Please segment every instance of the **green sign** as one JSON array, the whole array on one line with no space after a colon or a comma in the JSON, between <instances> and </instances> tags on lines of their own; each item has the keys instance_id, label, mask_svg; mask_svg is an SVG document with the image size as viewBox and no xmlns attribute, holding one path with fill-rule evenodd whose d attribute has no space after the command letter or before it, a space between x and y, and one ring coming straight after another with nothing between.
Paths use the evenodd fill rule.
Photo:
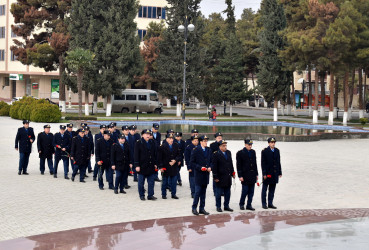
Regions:
<instances>
[{"instance_id":1,"label":"green sign","mask_svg":"<svg viewBox=\"0 0 369 250\"><path fill-rule=\"evenodd\" d=\"M23 80L23 74L10 74L9 77L10 80Z\"/></svg>"},{"instance_id":2,"label":"green sign","mask_svg":"<svg viewBox=\"0 0 369 250\"><path fill-rule=\"evenodd\" d=\"M23 80L23 74L19 74L18 77L19 75L19 80Z\"/></svg>"},{"instance_id":3,"label":"green sign","mask_svg":"<svg viewBox=\"0 0 369 250\"><path fill-rule=\"evenodd\" d=\"M56 99L60 98L59 97L59 79L52 79L51 82L51 98Z\"/></svg>"}]
</instances>

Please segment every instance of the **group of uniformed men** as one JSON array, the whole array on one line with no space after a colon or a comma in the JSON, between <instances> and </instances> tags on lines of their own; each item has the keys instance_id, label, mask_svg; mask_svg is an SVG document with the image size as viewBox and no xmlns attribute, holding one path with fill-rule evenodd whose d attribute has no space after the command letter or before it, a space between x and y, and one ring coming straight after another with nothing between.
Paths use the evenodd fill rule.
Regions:
<instances>
[{"instance_id":1,"label":"group of uniformed men","mask_svg":"<svg viewBox=\"0 0 369 250\"><path fill-rule=\"evenodd\" d=\"M82 123L80 129L73 131L73 124L60 125L60 132L53 135L50 131L50 125L44 125L44 131L38 134L37 145L40 161L40 172L44 176L46 159L49 168L50 174L57 178L58 163L62 160L64 168L64 178L68 180L69 162L72 168L71 180L74 181L77 174L79 173L80 182L85 182L86 172L93 173L93 181L98 180L99 189L104 190L103 176L104 172L110 189L113 189L115 193L126 193L123 189L129 189L128 176L132 175L135 182L138 182L138 192L141 200L146 200L144 184L147 180L147 200L156 200L154 193L155 181L162 182L161 193L163 199L167 199L167 192L169 188L172 199L178 199L176 193L177 185L182 186L180 171L185 160L189 174L190 189L193 200L192 213L196 215L202 214L209 215L205 208L206 191L212 171L213 187L217 211L222 213L221 202L221 197L224 196L224 202L223 206L225 211L234 211L229 206L232 183L236 176L231 153L227 148L227 143L220 132L215 134L215 141L208 146L209 139L206 135L200 136L197 129L191 130L191 138L186 141L182 140L182 133L169 129L163 142L159 131L159 124L154 123L151 129L142 130L141 135L136 132L137 128L135 125L122 127L122 134L116 127L116 122L108 125L100 125L100 133L96 134L94 139L87 124ZM246 138L244 148L236 153L236 168L238 177L242 184L242 191L239 205L241 210L245 210L245 201L247 196L246 209L254 211L252 204L254 194L255 184L259 186L256 153L252 148L253 141ZM262 207L276 209L273 202L276 185L282 176L279 150L275 147L276 139L272 137L268 139L268 147L261 151L262 185ZM29 121L25 120L22 127L18 129L15 141L15 147L20 154L18 175L28 175L27 170L29 158L35 138L34 131L29 125ZM96 163L93 170L91 164L91 157L95 154ZM162 180L159 179L158 172L161 172ZM116 176L114 184L113 177L114 173ZM54 165L52 158L54 154Z\"/></svg>"}]
</instances>

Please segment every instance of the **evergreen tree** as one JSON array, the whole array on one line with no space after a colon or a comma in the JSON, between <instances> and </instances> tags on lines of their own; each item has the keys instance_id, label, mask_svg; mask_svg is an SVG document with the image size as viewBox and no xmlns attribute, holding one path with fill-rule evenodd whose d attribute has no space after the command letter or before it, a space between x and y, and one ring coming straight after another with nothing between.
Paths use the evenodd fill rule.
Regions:
<instances>
[{"instance_id":1,"label":"evergreen tree","mask_svg":"<svg viewBox=\"0 0 369 250\"><path fill-rule=\"evenodd\" d=\"M278 32L286 28L286 21L283 8L276 0L263 0L261 4L261 20L263 27L259 35L260 43L260 51L261 55L259 59L260 63L258 67L259 70L257 74L258 78L259 90L267 102L270 102L274 100L274 120L277 121L277 109L278 101L283 97L285 90L289 87L288 74L283 68L282 62L278 56L278 51L284 48L284 43L283 39Z\"/></svg>"},{"instance_id":2,"label":"evergreen tree","mask_svg":"<svg viewBox=\"0 0 369 250\"><path fill-rule=\"evenodd\" d=\"M157 59L157 69L155 76L159 83L159 90L162 95L169 98L177 96L177 104L180 104L182 100L183 82L184 52L184 34L178 31L178 26L184 23L187 16L189 23L195 24L195 30L188 33L187 47L186 74L186 97L196 97L200 100L204 89L203 78L205 68L203 63L204 59L204 49L199 46L203 33L204 24L200 18L199 7L201 0L167 0L169 6L167 10L167 28L163 33L163 38L159 44L159 49L160 53Z\"/></svg>"},{"instance_id":3,"label":"evergreen tree","mask_svg":"<svg viewBox=\"0 0 369 250\"><path fill-rule=\"evenodd\" d=\"M227 9L224 11L222 12L225 13L227 16L226 22L227 26L227 30L226 31L227 35L231 35L235 33L236 31L236 20L234 12L235 8L233 5L232 0L226 0L225 2L227 6Z\"/></svg>"}]
</instances>

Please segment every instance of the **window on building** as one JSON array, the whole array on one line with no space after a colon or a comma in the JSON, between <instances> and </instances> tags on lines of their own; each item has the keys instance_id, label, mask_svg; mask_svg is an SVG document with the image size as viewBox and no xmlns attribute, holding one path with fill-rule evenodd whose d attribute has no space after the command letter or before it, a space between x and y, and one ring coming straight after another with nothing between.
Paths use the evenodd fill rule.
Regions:
<instances>
[{"instance_id":1,"label":"window on building","mask_svg":"<svg viewBox=\"0 0 369 250\"><path fill-rule=\"evenodd\" d=\"M9 77L5 77L4 87L5 86L10 86L10 82Z\"/></svg>"},{"instance_id":2,"label":"window on building","mask_svg":"<svg viewBox=\"0 0 369 250\"><path fill-rule=\"evenodd\" d=\"M147 33L147 30L143 30L142 40L144 40L145 37Z\"/></svg>"},{"instance_id":3,"label":"window on building","mask_svg":"<svg viewBox=\"0 0 369 250\"><path fill-rule=\"evenodd\" d=\"M148 18L152 18L152 7L148 7Z\"/></svg>"},{"instance_id":4,"label":"window on building","mask_svg":"<svg viewBox=\"0 0 369 250\"><path fill-rule=\"evenodd\" d=\"M137 100L137 96L135 95L126 95L126 100Z\"/></svg>"},{"instance_id":5,"label":"window on building","mask_svg":"<svg viewBox=\"0 0 369 250\"><path fill-rule=\"evenodd\" d=\"M162 8L161 7L157 7L157 14L156 15L158 19L161 19L162 13Z\"/></svg>"},{"instance_id":6,"label":"window on building","mask_svg":"<svg viewBox=\"0 0 369 250\"><path fill-rule=\"evenodd\" d=\"M4 16L5 14L6 5L0 5L0 16Z\"/></svg>"},{"instance_id":7,"label":"window on building","mask_svg":"<svg viewBox=\"0 0 369 250\"><path fill-rule=\"evenodd\" d=\"M142 31L143 30L138 30L138 35L140 39L141 42L143 40Z\"/></svg>"},{"instance_id":8,"label":"window on building","mask_svg":"<svg viewBox=\"0 0 369 250\"><path fill-rule=\"evenodd\" d=\"M146 18L147 18L147 8L145 5L143 8L143 17Z\"/></svg>"},{"instance_id":9,"label":"window on building","mask_svg":"<svg viewBox=\"0 0 369 250\"><path fill-rule=\"evenodd\" d=\"M5 27L0 27L0 38L5 38L5 33L6 35L5 31Z\"/></svg>"},{"instance_id":10,"label":"window on building","mask_svg":"<svg viewBox=\"0 0 369 250\"><path fill-rule=\"evenodd\" d=\"M153 7L153 12L152 10L153 13L152 18L156 19L157 17L157 7Z\"/></svg>"},{"instance_id":11,"label":"window on building","mask_svg":"<svg viewBox=\"0 0 369 250\"><path fill-rule=\"evenodd\" d=\"M11 32L11 37L13 38L18 36L13 32L13 31L12 29Z\"/></svg>"},{"instance_id":12,"label":"window on building","mask_svg":"<svg viewBox=\"0 0 369 250\"><path fill-rule=\"evenodd\" d=\"M17 56L15 55L13 51L11 51L11 61L16 61L17 60Z\"/></svg>"},{"instance_id":13,"label":"window on building","mask_svg":"<svg viewBox=\"0 0 369 250\"><path fill-rule=\"evenodd\" d=\"M147 95L138 95L138 100L141 101L146 101L147 99Z\"/></svg>"},{"instance_id":14,"label":"window on building","mask_svg":"<svg viewBox=\"0 0 369 250\"><path fill-rule=\"evenodd\" d=\"M139 8L138 17L142 18L143 12L143 8L141 5Z\"/></svg>"},{"instance_id":15,"label":"window on building","mask_svg":"<svg viewBox=\"0 0 369 250\"><path fill-rule=\"evenodd\" d=\"M0 50L0 61L5 61L5 50Z\"/></svg>"},{"instance_id":16,"label":"window on building","mask_svg":"<svg viewBox=\"0 0 369 250\"><path fill-rule=\"evenodd\" d=\"M164 8L162 8L162 19L165 19L166 17L166 9Z\"/></svg>"}]
</instances>

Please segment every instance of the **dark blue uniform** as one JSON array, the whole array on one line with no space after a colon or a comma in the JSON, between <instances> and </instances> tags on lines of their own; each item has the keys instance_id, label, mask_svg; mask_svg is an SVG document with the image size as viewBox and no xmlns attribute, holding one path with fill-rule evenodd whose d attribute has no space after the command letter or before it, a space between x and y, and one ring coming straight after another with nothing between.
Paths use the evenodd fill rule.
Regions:
<instances>
[{"instance_id":1,"label":"dark blue uniform","mask_svg":"<svg viewBox=\"0 0 369 250\"><path fill-rule=\"evenodd\" d=\"M178 170L178 164L181 160L182 159L178 143L174 143L170 146L167 142L166 144L161 145L158 151L158 168L161 169L165 169L165 170L162 175L163 175L162 182L162 187L161 189L163 198L164 197L166 197L166 190L168 185L170 185L170 189L171 191L172 197L176 197L176 190ZM176 161L174 165L169 164L172 160Z\"/></svg>"},{"instance_id":2,"label":"dark blue uniform","mask_svg":"<svg viewBox=\"0 0 369 250\"><path fill-rule=\"evenodd\" d=\"M60 160L63 160L64 172L64 178L68 177L69 169L69 159L68 154L70 153L71 145L71 141L69 135L65 134L57 133L54 135L53 142L53 146L55 147L54 168L54 174L55 178L57 176L57 172L58 166ZM66 152L62 151L63 148L65 148Z\"/></svg>"},{"instance_id":3,"label":"dark blue uniform","mask_svg":"<svg viewBox=\"0 0 369 250\"><path fill-rule=\"evenodd\" d=\"M127 180L128 173L130 170L130 164L133 164L132 160L130 156L130 152L129 145L126 143L122 144L118 143L114 143L111 149L111 165L116 167L115 168L116 173L115 186L115 190L117 191L119 187L121 193L123 193L123 189L128 185Z\"/></svg>"},{"instance_id":4,"label":"dark blue uniform","mask_svg":"<svg viewBox=\"0 0 369 250\"><path fill-rule=\"evenodd\" d=\"M94 146L96 150L96 148L97 140L101 138L103 138L103 134L101 132L97 134L95 134L94 141ZM96 180L98 173L99 168L96 162L94 167L93 174L93 179Z\"/></svg>"},{"instance_id":5,"label":"dark blue uniform","mask_svg":"<svg viewBox=\"0 0 369 250\"><path fill-rule=\"evenodd\" d=\"M64 133L69 136L70 140L70 144L72 144L72 141L73 137L77 136L77 132L75 131L73 131L69 132L68 130ZM71 159L70 158L70 162L72 170L73 172L74 166L74 161Z\"/></svg>"},{"instance_id":6,"label":"dark blue uniform","mask_svg":"<svg viewBox=\"0 0 369 250\"><path fill-rule=\"evenodd\" d=\"M103 178L104 171L106 171L106 179L109 184L109 189L114 189L113 178L113 171L111 168L111 149L114 142L110 137L108 141L103 138L99 138L97 142L95 151L96 155L95 156L96 162L103 161L102 165L98 168L100 169L99 176L98 180L100 189L104 187Z\"/></svg>"},{"instance_id":7,"label":"dark blue uniform","mask_svg":"<svg viewBox=\"0 0 369 250\"><path fill-rule=\"evenodd\" d=\"M191 197L193 198L195 193L195 186L194 173L194 169L191 165L190 158L191 160L191 154L193 150L194 150L196 146L192 143L186 147L184 154L185 162L186 160L187 169L189 172L189 180L191 193Z\"/></svg>"},{"instance_id":8,"label":"dark blue uniform","mask_svg":"<svg viewBox=\"0 0 369 250\"><path fill-rule=\"evenodd\" d=\"M266 200L267 191L269 186L268 201L268 206L273 206L273 202L276 185L279 181L279 177L282 173L280 161L280 151L275 147L273 152L269 146L262 151L261 156L261 163L262 173L263 177L267 175L267 179L263 181L262 192L261 196L262 200L262 205L265 206L267 205Z\"/></svg>"},{"instance_id":9,"label":"dark blue uniform","mask_svg":"<svg viewBox=\"0 0 369 250\"><path fill-rule=\"evenodd\" d=\"M131 158L135 161L134 157L135 153L135 145L137 141L141 139L141 136L137 133L136 133L133 135L129 134L128 137L126 135L126 140L129 145L130 149ZM134 175L134 181L138 181L137 174L137 173L134 167L133 169Z\"/></svg>"},{"instance_id":10,"label":"dark blue uniform","mask_svg":"<svg viewBox=\"0 0 369 250\"><path fill-rule=\"evenodd\" d=\"M93 136L90 130L87 137L89 138L90 145L91 155L95 154L94 153L94 143ZM94 171L92 171L91 160L89 160L88 167L88 172L90 173Z\"/></svg>"},{"instance_id":11,"label":"dark blue uniform","mask_svg":"<svg viewBox=\"0 0 369 250\"><path fill-rule=\"evenodd\" d=\"M138 174L138 188L140 199L144 199L145 195L144 186L145 179L147 179L148 185L148 199L152 198L154 195L155 169L155 164L157 167L157 149L155 143L151 139L147 142L142 138L136 142L134 152L134 170L136 167L140 167L140 171Z\"/></svg>"},{"instance_id":12,"label":"dark blue uniform","mask_svg":"<svg viewBox=\"0 0 369 250\"><path fill-rule=\"evenodd\" d=\"M205 207L206 192L207 186L209 183L209 172L200 170L202 167L209 168L211 163L211 152L209 146L203 149L201 146L197 146L191 153L191 161L190 159L192 169L194 169L195 189L195 194L192 207L193 210L196 210L200 199L199 211L203 211Z\"/></svg>"},{"instance_id":13,"label":"dark blue uniform","mask_svg":"<svg viewBox=\"0 0 369 250\"><path fill-rule=\"evenodd\" d=\"M158 149L160 147L161 139L161 133L159 132L155 133L153 133L153 139L157 145Z\"/></svg>"},{"instance_id":14,"label":"dark blue uniform","mask_svg":"<svg viewBox=\"0 0 369 250\"><path fill-rule=\"evenodd\" d=\"M229 204L231 192L232 178L233 178L234 170L231 153L229 150L225 151L224 154L221 150L217 150L219 151L214 152L212 158L212 165L213 179L219 182L215 182L216 188L216 206L219 210L221 207L221 195L224 194L224 209L229 209Z\"/></svg>"},{"instance_id":15,"label":"dark blue uniform","mask_svg":"<svg viewBox=\"0 0 369 250\"><path fill-rule=\"evenodd\" d=\"M85 136L82 137L78 135L74 137L73 136L71 147L71 156L74 160L74 167L72 175L72 181L74 181L74 179L79 169L80 173L80 182L86 182L84 181L86 170L86 169L90 160L91 155L91 151L89 138Z\"/></svg>"},{"instance_id":16,"label":"dark blue uniform","mask_svg":"<svg viewBox=\"0 0 369 250\"><path fill-rule=\"evenodd\" d=\"M32 144L29 140L35 141L35 137L34 133L33 128L29 127L30 128L26 129L24 127L20 127L22 128L19 128L15 139L15 148L18 149L20 157L19 164L19 172L23 171L23 173L27 173L27 170L29 159L30 154L32 150Z\"/></svg>"},{"instance_id":17,"label":"dark blue uniform","mask_svg":"<svg viewBox=\"0 0 369 250\"><path fill-rule=\"evenodd\" d=\"M219 145L220 145L218 141L214 141L216 142L211 143L209 147L210 147L211 153L213 157L213 153L219 150ZM213 181L213 191L215 197L216 195L216 185L214 181L214 178ZM223 193L222 195L224 195Z\"/></svg>"},{"instance_id":18,"label":"dark blue uniform","mask_svg":"<svg viewBox=\"0 0 369 250\"><path fill-rule=\"evenodd\" d=\"M181 169L184 165L184 152L186 147L185 145L185 141L181 139L180 141L176 140L173 141L178 144L180 152L181 159L180 160L181 163L178 168L178 172L177 179L178 183L182 183L180 172Z\"/></svg>"},{"instance_id":19,"label":"dark blue uniform","mask_svg":"<svg viewBox=\"0 0 369 250\"><path fill-rule=\"evenodd\" d=\"M46 134L45 132L42 132L38 134L37 143L40 161L40 168L41 174L44 174L45 168L45 160L47 159L49 170L50 170L50 174L53 174L53 164L52 157L55 151L53 145L53 134L51 133Z\"/></svg>"},{"instance_id":20,"label":"dark blue uniform","mask_svg":"<svg viewBox=\"0 0 369 250\"><path fill-rule=\"evenodd\" d=\"M243 150L238 151L236 155L236 162L237 168L238 178L243 178L242 187L242 191L240 200L239 204L241 208L244 207L245 203L246 196L248 197L247 208L252 208L252 202L254 194L254 189L258 174L256 155L255 151L252 148L249 152L245 147Z\"/></svg>"}]
</instances>

